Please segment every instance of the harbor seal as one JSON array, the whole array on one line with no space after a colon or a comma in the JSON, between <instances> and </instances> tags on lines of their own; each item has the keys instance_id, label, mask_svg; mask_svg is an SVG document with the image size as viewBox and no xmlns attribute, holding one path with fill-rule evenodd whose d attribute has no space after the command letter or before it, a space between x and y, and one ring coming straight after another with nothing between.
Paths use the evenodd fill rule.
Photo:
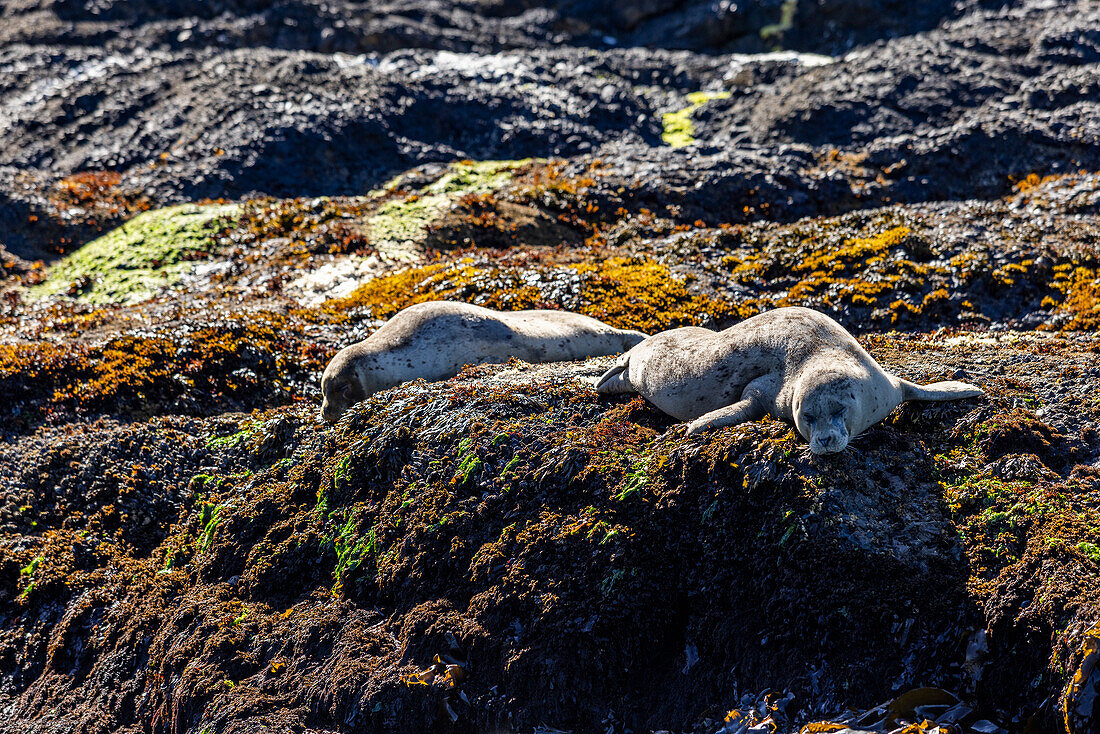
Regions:
<instances>
[{"instance_id":1,"label":"harbor seal","mask_svg":"<svg viewBox=\"0 0 1100 734\"><path fill-rule=\"evenodd\" d=\"M806 308L788 307L762 313L720 332L690 326L661 332L631 349L597 382L597 391L604 394L637 392L670 416L689 422L688 434L755 420L769 414L794 423L815 455L843 451L851 439L889 414L899 403L909 400L947 401L983 395L981 388L952 380L921 386L887 373L840 324L825 315Z\"/></svg>"},{"instance_id":2,"label":"harbor seal","mask_svg":"<svg viewBox=\"0 0 1100 734\"><path fill-rule=\"evenodd\" d=\"M594 318L570 312L550 310L531 310L504 312L457 302L432 301L411 306L399 312L365 340L340 350L327 365L322 378L322 415L326 421L335 421L351 406L375 393L418 378L434 381L456 376L467 364L502 363L513 357L532 363L563 361L615 354L626 351L648 336L638 331L617 329Z\"/></svg>"}]
</instances>

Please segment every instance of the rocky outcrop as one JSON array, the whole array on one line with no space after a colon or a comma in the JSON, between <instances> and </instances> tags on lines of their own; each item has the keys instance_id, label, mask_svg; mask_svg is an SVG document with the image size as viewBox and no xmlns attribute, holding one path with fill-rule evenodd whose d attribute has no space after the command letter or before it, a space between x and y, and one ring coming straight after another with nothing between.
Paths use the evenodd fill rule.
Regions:
<instances>
[{"instance_id":1,"label":"rocky outcrop","mask_svg":"<svg viewBox=\"0 0 1100 734\"><path fill-rule=\"evenodd\" d=\"M1099 12L1090 3L650 2L95 2L20 0L0 9L0 527L0 702L8 727L37 732L480 731L897 731L1092 731L1098 682L1100 407L1094 397L1100 319ZM834 315L890 370L919 382L959 378L982 385L986 398L942 405L905 404L836 457L813 457L789 425L769 420L693 438L642 400L598 398L591 385L607 362L476 367L445 383L410 383L370 398L333 427L318 418L320 371L339 347L363 338L403 307L438 298L507 309L566 308L649 333L687 324L719 328L766 309L801 304Z\"/></svg>"}]
</instances>

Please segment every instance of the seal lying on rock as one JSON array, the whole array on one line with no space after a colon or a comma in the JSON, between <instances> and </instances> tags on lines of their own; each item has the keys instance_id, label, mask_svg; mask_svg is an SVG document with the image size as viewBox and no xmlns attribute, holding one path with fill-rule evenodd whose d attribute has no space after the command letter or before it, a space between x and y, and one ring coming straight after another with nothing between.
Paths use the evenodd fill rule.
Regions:
<instances>
[{"instance_id":1,"label":"seal lying on rock","mask_svg":"<svg viewBox=\"0 0 1100 734\"><path fill-rule=\"evenodd\" d=\"M690 422L689 434L758 419L766 414L792 421L815 455L842 451L852 438L879 421L905 400L953 400L983 395L982 389L962 382L940 382L922 387L887 373L838 322L807 308L792 307L765 312L720 332L694 327L679 328L659 333L631 349L597 383L598 392L606 394L638 392L668 415Z\"/></svg>"},{"instance_id":2,"label":"seal lying on rock","mask_svg":"<svg viewBox=\"0 0 1100 734\"><path fill-rule=\"evenodd\" d=\"M642 332L615 328L591 317L569 312L549 310L502 312L463 303L434 301L415 305L402 310L365 340L342 349L328 364L322 378L322 416L329 421L335 421L352 405L376 393L417 377L432 381L454 377L467 364L502 363L513 357L532 363L563 361L615 354L625 351L647 338Z\"/></svg>"}]
</instances>

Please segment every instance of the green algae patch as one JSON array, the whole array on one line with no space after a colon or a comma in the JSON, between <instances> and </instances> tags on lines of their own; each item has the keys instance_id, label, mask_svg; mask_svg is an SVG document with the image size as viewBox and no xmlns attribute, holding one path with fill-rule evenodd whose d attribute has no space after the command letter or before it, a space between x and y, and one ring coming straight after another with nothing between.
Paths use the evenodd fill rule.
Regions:
<instances>
[{"instance_id":1,"label":"green algae patch","mask_svg":"<svg viewBox=\"0 0 1100 734\"><path fill-rule=\"evenodd\" d=\"M204 257L219 246L218 237L225 228L233 223L240 209L235 205L216 205L202 206L187 204L146 212L77 250L51 267L45 282L31 289L32 297L67 294L87 303L134 302L144 299L156 290L177 281L191 266L191 261Z\"/></svg>"},{"instance_id":2,"label":"green algae patch","mask_svg":"<svg viewBox=\"0 0 1100 734\"><path fill-rule=\"evenodd\" d=\"M380 251L399 256L404 253L412 257L416 255L415 247L425 239L430 225L441 217L460 197L470 194L485 194L500 188L511 180L516 169L529 164L530 160L511 161L463 161L451 164L447 172L435 182L404 198L385 203L367 221L368 234L372 245ZM387 185L378 195L391 191L399 186L403 178L399 177Z\"/></svg>"},{"instance_id":3,"label":"green algae patch","mask_svg":"<svg viewBox=\"0 0 1100 734\"><path fill-rule=\"evenodd\" d=\"M787 31L793 28L795 18L798 4L797 0L785 0L781 7L780 18L777 23L764 26L760 29L759 34L762 40L766 40L782 36Z\"/></svg>"},{"instance_id":4,"label":"green algae patch","mask_svg":"<svg viewBox=\"0 0 1100 734\"><path fill-rule=\"evenodd\" d=\"M685 147L696 142L692 117L697 110L710 101L720 99L726 99L730 97L730 92L720 92L716 93L699 91L687 94L688 106L680 110L664 114L662 118L663 128L662 140L671 147L676 148Z\"/></svg>"}]
</instances>

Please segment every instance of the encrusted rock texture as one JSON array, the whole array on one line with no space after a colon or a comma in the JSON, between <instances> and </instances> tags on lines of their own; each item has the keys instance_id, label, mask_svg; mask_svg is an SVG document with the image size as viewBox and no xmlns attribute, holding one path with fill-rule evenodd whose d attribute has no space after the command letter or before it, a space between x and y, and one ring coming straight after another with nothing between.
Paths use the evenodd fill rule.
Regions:
<instances>
[{"instance_id":1,"label":"encrusted rock texture","mask_svg":"<svg viewBox=\"0 0 1100 734\"><path fill-rule=\"evenodd\" d=\"M1093 2L698 0L231 1L13 0L0 4L0 731L58 733L652 732L1015 731L1083 733L1100 730L1100 364L1100 8ZM886 368L915 382L960 378L983 386L986 397L946 404L905 404L838 455L814 457L789 425L771 419L694 437L640 398L596 396L593 381L612 361L476 366L443 383L412 382L369 398L332 426L320 421L320 373L329 358L408 305L439 298L505 309L560 308L649 332L691 324L719 329L772 307L807 305L839 319Z\"/></svg>"}]
</instances>

